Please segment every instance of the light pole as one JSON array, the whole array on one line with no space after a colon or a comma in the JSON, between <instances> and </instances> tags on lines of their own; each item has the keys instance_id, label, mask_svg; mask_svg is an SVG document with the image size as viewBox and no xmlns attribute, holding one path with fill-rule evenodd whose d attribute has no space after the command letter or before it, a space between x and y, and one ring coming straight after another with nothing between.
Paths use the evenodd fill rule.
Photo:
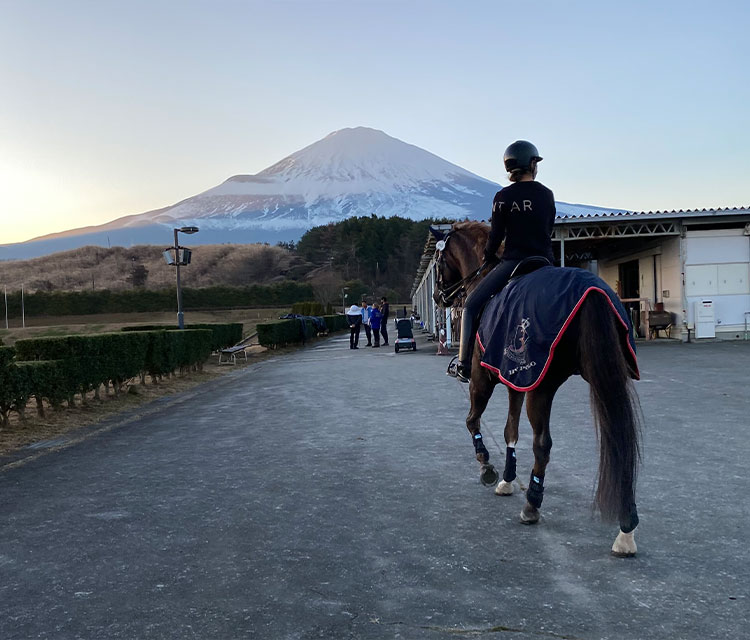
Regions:
<instances>
[{"instance_id":1,"label":"light pole","mask_svg":"<svg viewBox=\"0 0 750 640\"><path fill-rule=\"evenodd\" d=\"M178 308L177 315L179 329L184 329L184 322L182 304L182 296L180 278L180 266L189 264L189 258L185 260L186 254L180 255L180 247L178 243L178 233L193 234L199 231L199 227L189 226L188 227L174 228L174 247L175 255L176 277L177 301Z\"/></svg>"},{"instance_id":2,"label":"light pole","mask_svg":"<svg viewBox=\"0 0 750 640\"><path fill-rule=\"evenodd\" d=\"M345 293L349 288L347 287L343 287L341 291L342 297L342 305L344 314L346 314L346 299L349 295Z\"/></svg>"}]
</instances>

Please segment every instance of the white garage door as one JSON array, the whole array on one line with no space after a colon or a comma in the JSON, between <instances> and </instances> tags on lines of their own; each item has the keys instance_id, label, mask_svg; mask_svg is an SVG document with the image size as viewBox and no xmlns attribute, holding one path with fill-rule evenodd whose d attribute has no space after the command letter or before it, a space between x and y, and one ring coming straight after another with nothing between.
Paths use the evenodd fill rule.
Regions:
<instances>
[{"instance_id":1,"label":"white garage door","mask_svg":"<svg viewBox=\"0 0 750 640\"><path fill-rule=\"evenodd\" d=\"M696 231L687 231L686 242L685 289L688 304L688 321L692 323L693 303L702 299L712 299L715 304L718 325L744 325L745 313L750 311L750 237L744 235L742 229L730 229L728 230Z\"/></svg>"}]
</instances>

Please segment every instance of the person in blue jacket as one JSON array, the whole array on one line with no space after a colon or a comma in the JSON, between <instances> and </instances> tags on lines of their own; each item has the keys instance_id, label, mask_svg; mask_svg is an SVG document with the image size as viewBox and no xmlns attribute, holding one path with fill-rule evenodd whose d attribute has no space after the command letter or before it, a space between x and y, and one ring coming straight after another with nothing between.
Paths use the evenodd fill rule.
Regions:
<instances>
[{"instance_id":1,"label":"person in blue jacket","mask_svg":"<svg viewBox=\"0 0 750 640\"><path fill-rule=\"evenodd\" d=\"M367 339L367 346L372 346L371 333L371 328L369 323L372 307L368 306L366 300L363 300L361 304L362 324L364 327Z\"/></svg>"},{"instance_id":2,"label":"person in blue jacket","mask_svg":"<svg viewBox=\"0 0 750 640\"><path fill-rule=\"evenodd\" d=\"M383 316L378 304L374 302L370 315L370 326L372 330L374 341L373 348L380 346L380 335L381 323Z\"/></svg>"}]
</instances>

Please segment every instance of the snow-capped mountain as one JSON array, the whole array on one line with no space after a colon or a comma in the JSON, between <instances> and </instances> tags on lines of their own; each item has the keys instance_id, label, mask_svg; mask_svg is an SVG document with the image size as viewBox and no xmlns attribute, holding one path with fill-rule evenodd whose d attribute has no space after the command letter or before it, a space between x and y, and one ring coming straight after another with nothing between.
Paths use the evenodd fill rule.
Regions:
<instances>
[{"instance_id":1,"label":"snow-capped mountain","mask_svg":"<svg viewBox=\"0 0 750 640\"><path fill-rule=\"evenodd\" d=\"M135 217L131 224L138 224L143 217L159 222L191 220L208 228L260 228L266 230L306 229L360 215L399 216L415 219L434 217L463 218L486 214L488 201L497 189L497 185L417 147L400 141L374 129L359 127L337 131L293 154L257 174L233 176L220 185L186 200L154 216L148 213Z\"/></svg>"},{"instance_id":2,"label":"snow-capped mountain","mask_svg":"<svg viewBox=\"0 0 750 640\"><path fill-rule=\"evenodd\" d=\"M171 229L176 226L194 225L200 228L200 233L190 237L190 244L233 242L271 242L297 240L311 227L362 215L399 216L410 218L488 219L491 199L500 186L418 147L403 142L375 129L358 127L339 130L287 157L255 175L236 175L213 188L168 207L118 219L104 225L54 234L22 243L0 247L0 259L30 257L86 245L170 244ZM610 210L558 203L558 214L581 213L582 208L598 214Z\"/></svg>"}]
</instances>

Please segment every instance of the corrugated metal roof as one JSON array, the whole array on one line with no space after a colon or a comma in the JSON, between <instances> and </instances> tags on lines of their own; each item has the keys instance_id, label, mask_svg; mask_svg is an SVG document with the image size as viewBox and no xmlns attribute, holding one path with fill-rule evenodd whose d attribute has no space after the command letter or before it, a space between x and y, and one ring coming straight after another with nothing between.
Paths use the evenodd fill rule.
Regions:
<instances>
[{"instance_id":1,"label":"corrugated metal roof","mask_svg":"<svg viewBox=\"0 0 750 640\"><path fill-rule=\"evenodd\" d=\"M640 212L615 210L610 212L604 212L592 208L586 205L573 205L565 203L565 213L558 210L555 223L565 225L586 222L606 221L607 222L668 219L703 218L734 216L750 216L750 207L731 207L712 209L702 209ZM428 232L428 237L413 284L412 291L413 296L434 254L436 241L433 235ZM444 231L449 229L453 225L447 224L434 225ZM490 221L482 221L488 225Z\"/></svg>"},{"instance_id":2,"label":"corrugated metal roof","mask_svg":"<svg viewBox=\"0 0 750 640\"><path fill-rule=\"evenodd\" d=\"M566 213L562 215L558 214L555 223L579 222L583 220L616 220L620 219L627 220L664 218L664 219L726 216L731 215L749 215L750 211L749 207L726 208L682 210L637 212L633 211L616 211L604 213L593 213L585 210L574 214Z\"/></svg>"}]
</instances>

